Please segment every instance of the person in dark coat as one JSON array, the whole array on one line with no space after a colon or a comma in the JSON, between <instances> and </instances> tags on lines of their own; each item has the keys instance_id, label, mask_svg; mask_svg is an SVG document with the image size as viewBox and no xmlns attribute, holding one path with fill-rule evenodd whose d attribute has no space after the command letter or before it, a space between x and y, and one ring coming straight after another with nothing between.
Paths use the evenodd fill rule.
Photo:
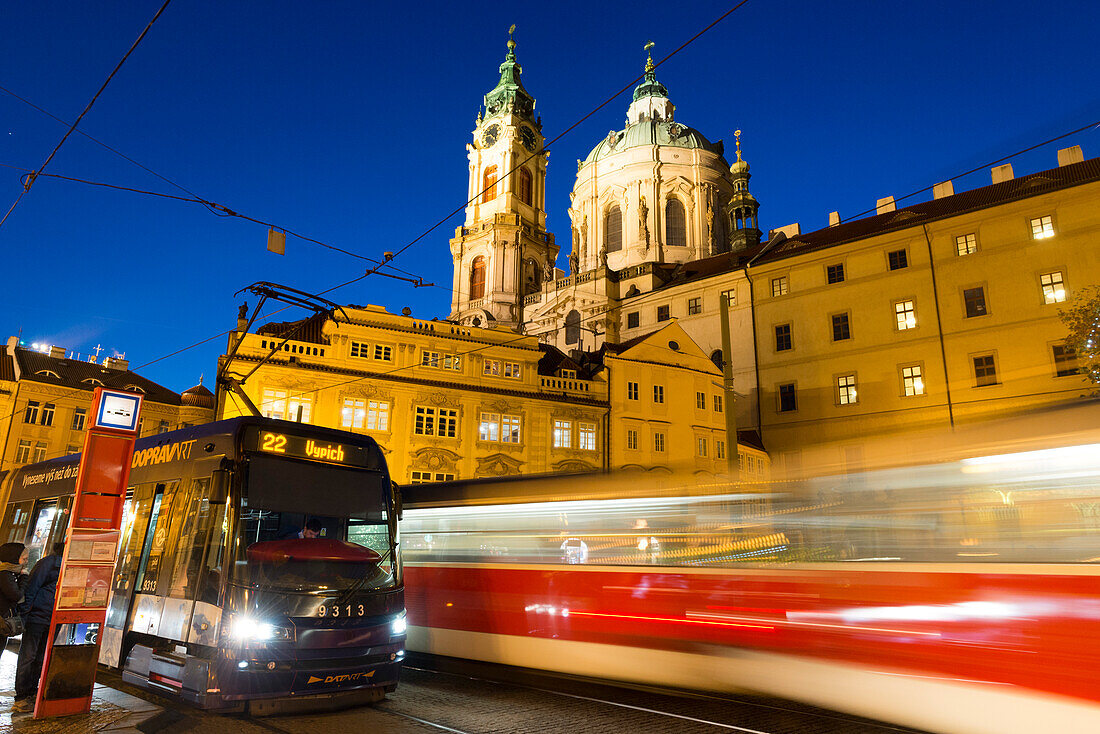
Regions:
<instances>
[{"instance_id":1,"label":"person in dark coat","mask_svg":"<svg viewBox=\"0 0 1100 734\"><path fill-rule=\"evenodd\" d=\"M30 573L24 592L24 601L20 609L24 619L25 627L20 646L15 682L15 701L12 707L13 712L33 711L55 601L56 587L62 562L64 542L54 543L51 554L39 560Z\"/></svg>"},{"instance_id":2,"label":"person in dark coat","mask_svg":"<svg viewBox=\"0 0 1100 734\"><path fill-rule=\"evenodd\" d=\"M13 543L0 544L0 617L8 618L14 616L23 597L23 590L27 577L23 571L27 558L27 551L22 543ZM0 634L0 654L6 647L8 638Z\"/></svg>"}]
</instances>

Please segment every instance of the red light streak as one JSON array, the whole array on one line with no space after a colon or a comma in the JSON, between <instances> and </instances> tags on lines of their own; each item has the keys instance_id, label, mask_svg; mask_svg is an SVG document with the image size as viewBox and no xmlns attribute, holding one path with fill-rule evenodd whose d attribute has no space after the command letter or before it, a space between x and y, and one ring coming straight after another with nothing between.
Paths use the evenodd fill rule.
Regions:
<instances>
[{"instance_id":1,"label":"red light streak","mask_svg":"<svg viewBox=\"0 0 1100 734\"><path fill-rule=\"evenodd\" d=\"M626 619L681 624L690 624L712 626L736 627L775 630L774 625L750 624L736 622L708 620L697 620L678 618L655 617L623 614L603 613L575 611L571 609L569 612L570 616L582 616Z\"/></svg>"}]
</instances>

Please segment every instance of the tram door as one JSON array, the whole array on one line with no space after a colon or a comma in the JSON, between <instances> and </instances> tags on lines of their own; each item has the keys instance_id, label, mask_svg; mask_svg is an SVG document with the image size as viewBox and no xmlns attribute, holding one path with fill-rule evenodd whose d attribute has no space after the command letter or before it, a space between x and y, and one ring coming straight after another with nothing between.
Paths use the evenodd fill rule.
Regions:
<instances>
[{"instance_id":1,"label":"tram door","mask_svg":"<svg viewBox=\"0 0 1100 734\"><path fill-rule=\"evenodd\" d=\"M129 628L135 599L139 590L136 583L140 571L144 571L158 522L166 488L164 483L140 485L134 488L122 531L122 538L103 633L103 642L100 653L100 662L111 667L119 667L121 663L123 637Z\"/></svg>"}]
</instances>

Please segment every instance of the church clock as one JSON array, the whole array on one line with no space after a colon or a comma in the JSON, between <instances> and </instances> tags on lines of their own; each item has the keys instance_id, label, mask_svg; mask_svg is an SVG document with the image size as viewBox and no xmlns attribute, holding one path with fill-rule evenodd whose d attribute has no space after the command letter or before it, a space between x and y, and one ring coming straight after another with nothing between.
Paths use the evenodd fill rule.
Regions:
<instances>
[{"instance_id":1,"label":"church clock","mask_svg":"<svg viewBox=\"0 0 1100 734\"><path fill-rule=\"evenodd\" d=\"M522 127L520 136L522 143L527 150L533 152L536 147L536 137L534 131L529 127L525 126Z\"/></svg>"}]
</instances>

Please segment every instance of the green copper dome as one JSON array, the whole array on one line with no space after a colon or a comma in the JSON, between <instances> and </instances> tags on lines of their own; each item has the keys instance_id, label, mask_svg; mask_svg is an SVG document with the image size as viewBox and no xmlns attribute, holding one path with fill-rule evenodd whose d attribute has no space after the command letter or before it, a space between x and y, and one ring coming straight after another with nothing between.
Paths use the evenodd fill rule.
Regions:
<instances>
[{"instance_id":1,"label":"green copper dome","mask_svg":"<svg viewBox=\"0 0 1100 734\"><path fill-rule=\"evenodd\" d=\"M495 88L483 97L487 117L508 112L533 121L534 99L523 86L521 79L522 68L517 62L515 52L516 43L510 39L507 43L508 50L505 60L500 66L501 77Z\"/></svg>"},{"instance_id":2,"label":"green copper dome","mask_svg":"<svg viewBox=\"0 0 1100 734\"><path fill-rule=\"evenodd\" d=\"M624 130L610 133L592 150L581 165L604 159L628 149L640 146L656 145L689 149L704 149L719 156L723 155L724 150L722 142L711 143L699 131L677 122L650 119L629 124Z\"/></svg>"},{"instance_id":3,"label":"green copper dome","mask_svg":"<svg viewBox=\"0 0 1100 734\"><path fill-rule=\"evenodd\" d=\"M633 100L636 101L646 96L668 97L668 92L665 86L655 79L655 69L651 57L648 57L646 65L644 78L642 82L633 92Z\"/></svg>"}]
</instances>

